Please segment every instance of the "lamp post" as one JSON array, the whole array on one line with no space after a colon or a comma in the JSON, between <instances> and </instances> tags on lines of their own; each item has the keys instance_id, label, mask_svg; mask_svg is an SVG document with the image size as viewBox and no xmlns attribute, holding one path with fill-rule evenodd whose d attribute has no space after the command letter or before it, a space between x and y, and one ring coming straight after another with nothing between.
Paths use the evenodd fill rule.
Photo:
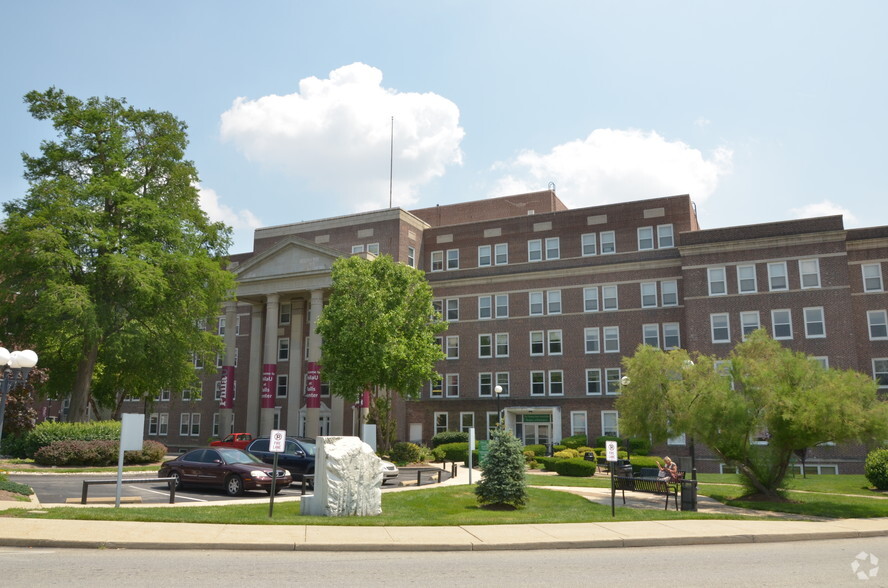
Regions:
<instances>
[{"instance_id":1,"label":"lamp post","mask_svg":"<svg viewBox=\"0 0 888 588\"><path fill-rule=\"evenodd\" d=\"M38 358L37 354L31 350L9 352L6 348L0 347L0 368L4 372L0 381L0 440L2 440L3 425L8 393L15 385L20 384L24 385L27 381L30 370L37 364Z\"/></svg>"},{"instance_id":2,"label":"lamp post","mask_svg":"<svg viewBox=\"0 0 888 588\"><path fill-rule=\"evenodd\" d=\"M502 386L496 384L494 391L496 399L497 407L497 425L499 426L502 422L500 407L500 395L503 390Z\"/></svg>"},{"instance_id":3,"label":"lamp post","mask_svg":"<svg viewBox=\"0 0 888 588\"><path fill-rule=\"evenodd\" d=\"M697 480L697 471L695 461L695 444L693 434L688 437L691 468L691 480ZM693 368L695 364L692 360L688 359L683 362L683 368L686 370Z\"/></svg>"}]
</instances>

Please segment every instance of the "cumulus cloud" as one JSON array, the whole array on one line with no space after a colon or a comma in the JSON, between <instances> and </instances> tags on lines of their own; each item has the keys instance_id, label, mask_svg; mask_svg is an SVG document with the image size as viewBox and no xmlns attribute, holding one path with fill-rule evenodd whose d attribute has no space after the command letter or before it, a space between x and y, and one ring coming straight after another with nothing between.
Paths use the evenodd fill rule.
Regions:
<instances>
[{"instance_id":1,"label":"cumulus cloud","mask_svg":"<svg viewBox=\"0 0 888 588\"><path fill-rule=\"evenodd\" d=\"M792 216L797 219L836 215L842 215L844 223L846 227L855 227L860 226L860 220L847 209L828 200L825 200L818 203L811 203L798 208L794 208L789 211Z\"/></svg>"},{"instance_id":2,"label":"cumulus cloud","mask_svg":"<svg viewBox=\"0 0 888 588\"><path fill-rule=\"evenodd\" d=\"M571 208L623 201L689 193L698 202L704 201L715 191L720 177L731 172L732 151L725 148L716 149L707 160L702 152L680 141L669 141L655 132L644 132L639 130L597 129L581 140L575 140L556 146L548 153L541 154L531 150L524 151L511 161L497 164L494 169L506 172L490 195L495 195L544 189L551 182L555 183L560 198Z\"/></svg>"},{"instance_id":3,"label":"cumulus cloud","mask_svg":"<svg viewBox=\"0 0 888 588\"><path fill-rule=\"evenodd\" d=\"M253 231L264 225L250 210L244 209L237 211L220 202L219 195L215 190L198 185L199 197L199 205L212 222L222 222L233 228L233 244L232 251L249 251L252 247Z\"/></svg>"},{"instance_id":4,"label":"cumulus cloud","mask_svg":"<svg viewBox=\"0 0 888 588\"><path fill-rule=\"evenodd\" d=\"M362 63L354 63L332 71L326 79L311 77L300 80L297 92L283 96L271 95L252 100L241 97L221 117L221 138L235 145L248 159L305 180L358 211L388 206L391 133L394 128L394 175L392 198L395 205L408 206L416 202L418 187L445 173L446 166L463 163L460 143L465 133L459 125L459 109L453 102L433 93L402 92L382 87L382 71Z\"/></svg>"}]
</instances>

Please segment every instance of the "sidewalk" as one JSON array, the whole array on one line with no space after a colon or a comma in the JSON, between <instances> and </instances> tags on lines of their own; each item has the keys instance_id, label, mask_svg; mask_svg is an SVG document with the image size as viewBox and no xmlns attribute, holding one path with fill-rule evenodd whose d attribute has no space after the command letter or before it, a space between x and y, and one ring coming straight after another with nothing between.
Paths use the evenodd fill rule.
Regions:
<instances>
[{"instance_id":1,"label":"sidewalk","mask_svg":"<svg viewBox=\"0 0 888 588\"><path fill-rule=\"evenodd\" d=\"M799 520L687 520L515 525L472 525L453 527L356 527L289 525L211 525L207 524L122 522L3 518L0 527L0 546L155 549L205 549L315 551L474 551L656 546L726 543L744 543L873 537L888 535L888 519L848 519L821 521ZM596 502L610 505L610 491L606 489L551 487L557 490L574 492ZM656 505L649 503L644 495L630 497L628 492L626 506L663 507L662 499L654 498ZM725 506L701 496L699 507L700 512L728 512ZM461 467L456 478L444 481L441 485L468 484L469 471ZM0 510L12 507L38 509L38 503L0 502ZM618 494L616 508L625 508ZM481 477L476 470L472 475L473 483ZM408 491L413 488L406 487L387 491Z\"/></svg>"}]
</instances>

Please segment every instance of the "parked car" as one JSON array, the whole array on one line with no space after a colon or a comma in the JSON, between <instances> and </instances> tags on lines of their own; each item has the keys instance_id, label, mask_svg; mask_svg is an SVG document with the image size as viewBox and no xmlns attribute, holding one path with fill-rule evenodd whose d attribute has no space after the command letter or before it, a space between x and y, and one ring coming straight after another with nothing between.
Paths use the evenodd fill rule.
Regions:
<instances>
[{"instance_id":1,"label":"parked car","mask_svg":"<svg viewBox=\"0 0 888 588\"><path fill-rule=\"evenodd\" d=\"M399 470L395 464L391 462L386 460L382 460L382 466L383 479L382 483L384 484L388 481L390 481L397 478L399 474Z\"/></svg>"},{"instance_id":2,"label":"parked car","mask_svg":"<svg viewBox=\"0 0 888 588\"><path fill-rule=\"evenodd\" d=\"M232 433L225 437L224 439L211 442L209 446L220 447L231 447L239 449L245 449L254 438L253 434L247 433Z\"/></svg>"},{"instance_id":3,"label":"parked car","mask_svg":"<svg viewBox=\"0 0 888 588\"><path fill-rule=\"evenodd\" d=\"M221 447L212 447L192 450L162 464L157 477L174 477L177 491L187 485L197 485L214 487L222 489L230 496L238 496L243 494L245 490L264 490L271 494L273 469L254 456L240 449ZM278 468L275 483L275 493L279 492L292 483L292 477L286 469Z\"/></svg>"}]
</instances>

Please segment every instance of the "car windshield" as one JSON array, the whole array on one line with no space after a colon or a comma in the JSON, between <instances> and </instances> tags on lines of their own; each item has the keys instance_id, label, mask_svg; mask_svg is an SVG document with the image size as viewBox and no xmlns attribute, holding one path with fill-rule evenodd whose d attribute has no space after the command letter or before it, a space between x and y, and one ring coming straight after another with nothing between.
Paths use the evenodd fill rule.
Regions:
<instances>
[{"instance_id":1,"label":"car windshield","mask_svg":"<svg viewBox=\"0 0 888 588\"><path fill-rule=\"evenodd\" d=\"M314 440L302 439L300 437L299 442L300 444L305 451L306 455L311 456L316 456L316 446Z\"/></svg>"},{"instance_id":2,"label":"car windshield","mask_svg":"<svg viewBox=\"0 0 888 588\"><path fill-rule=\"evenodd\" d=\"M259 464L263 463L262 461L252 455L240 450L228 448L223 448L218 451L226 464L248 464L255 463Z\"/></svg>"}]
</instances>

